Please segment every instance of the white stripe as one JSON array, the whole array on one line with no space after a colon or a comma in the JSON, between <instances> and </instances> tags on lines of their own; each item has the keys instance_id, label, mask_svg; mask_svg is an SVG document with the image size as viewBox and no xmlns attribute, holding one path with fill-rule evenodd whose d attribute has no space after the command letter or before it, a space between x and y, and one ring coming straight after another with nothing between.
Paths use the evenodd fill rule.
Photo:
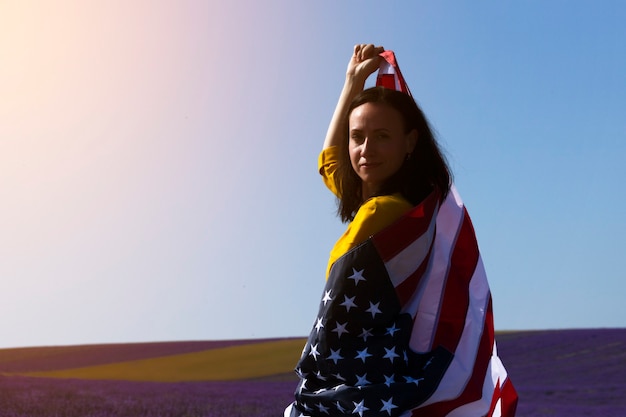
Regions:
<instances>
[{"instance_id":1,"label":"white stripe","mask_svg":"<svg viewBox=\"0 0 626 417\"><path fill-rule=\"evenodd\" d=\"M419 288L418 293L406 306L405 311L415 316L413 328L409 345L415 352L426 352L431 351L438 317L441 306L441 299L448 272L452 252L464 215L463 204L452 186L438 213L436 221L436 233L432 256Z\"/></svg>"},{"instance_id":2,"label":"white stripe","mask_svg":"<svg viewBox=\"0 0 626 417\"><path fill-rule=\"evenodd\" d=\"M394 72L395 90L398 91L402 91L402 85L401 85L399 77Z\"/></svg>"},{"instance_id":3,"label":"white stripe","mask_svg":"<svg viewBox=\"0 0 626 417\"><path fill-rule=\"evenodd\" d=\"M458 397L465 389L473 373L480 343L484 332L485 318L490 299L490 293L481 259L479 258L477 267L469 285L469 294L470 298L463 331L450 366L444 375L436 392L422 406L441 401L451 400Z\"/></svg>"},{"instance_id":4,"label":"white stripe","mask_svg":"<svg viewBox=\"0 0 626 417\"><path fill-rule=\"evenodd\" d=\"M397 91L402 91L402 86L399 78L394 67L389 63L385 60L384 60L380 63L379 68L379 75L393 75L394 79L394 84L396 92Z\"/></svg>"},{"instance_id":5,"label":"white stripe","mask_svg":"<svg viewBox=\"0 0 626 417\"><path fill-rule=\"evenodd\" d=\"M465 404L450 412L446 417L482 416L486 414L489 410L494 392L496 388L501 388L506 380L506 372L499 358L494 355L491 359L484 382L482 392L482 397L477 401ZM501 397L499 397L493 412L490 417L501 417L502 410L501 407ZM504 371L504 376L501 375L502 371Z\"/></svg>"},{"instance_id":6,"label":"white stripe","mask_svg":"<svg viewBox=\"0 0 626 417\"><path fill-rule=\"evenodd\" d=\"M388 61L383 60L382 61L379 66L379 74L391 74L395 75L395 71L392 65L387 62Z\"/></svg>"}]
</instances>

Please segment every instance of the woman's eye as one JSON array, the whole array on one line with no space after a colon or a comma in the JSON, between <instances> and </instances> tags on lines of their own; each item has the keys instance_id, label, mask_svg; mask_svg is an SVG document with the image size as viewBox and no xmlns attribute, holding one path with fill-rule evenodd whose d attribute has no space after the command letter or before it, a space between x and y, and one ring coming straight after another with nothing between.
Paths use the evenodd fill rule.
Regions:
<instances>
[{"instance_id":1,"label":"woman's eye","mask_svg":"<svg viewBox=\"0 0 626 417\"><path fill-rule=\"evenodd\" d=\"M351 140L356 143L362 143L364 140L362 135L353 134L352 136L351 134Z\"/></svg>"}]
</instances>

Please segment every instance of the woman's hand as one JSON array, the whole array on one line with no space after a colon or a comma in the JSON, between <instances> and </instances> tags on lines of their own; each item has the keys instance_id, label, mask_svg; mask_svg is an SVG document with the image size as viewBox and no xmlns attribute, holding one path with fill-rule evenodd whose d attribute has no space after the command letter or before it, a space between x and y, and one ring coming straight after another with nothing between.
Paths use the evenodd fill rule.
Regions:
<instances>
[{"instance_id":1,"label":"woman's hand","mask_svg":"<svg viewBox=\"0 0 626 417\"><path fill-rule=\"evenodd\" d=\"M360 83L364 83L369 76L379 68L381 57L378 55L384 51L383 46L375 46L372 44L358 44L354 46L354 51L347 68L346 77L351 78Z\"/></svg>"}]
</instances>

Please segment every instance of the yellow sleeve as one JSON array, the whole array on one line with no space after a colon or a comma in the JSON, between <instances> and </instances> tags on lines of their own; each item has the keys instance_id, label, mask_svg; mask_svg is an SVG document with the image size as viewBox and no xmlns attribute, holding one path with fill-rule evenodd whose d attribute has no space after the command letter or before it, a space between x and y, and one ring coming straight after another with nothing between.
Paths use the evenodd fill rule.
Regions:
<instances>
[{"instance_id":1,"label":"yellow sleeve","mask_svg":"<svg viewBox=\"0 0 626 417\"><path fill-rule=\"evenodd\" d=\"M346 230L336 243L331 252L327 269L327 277L334 262L350 250L393 223L412 208L411 204L399 194L375 197L367 200L358 210L353 221L348 226Z\"/></svg>"},{"instance_id":2,"label":"yellow sleeve","mask_svg":"<svg viewBox=\"0 0 626 417\"><path fill-rule=\"evenodd\" d=\"M339 158L339 149L336 145L325 149L320 154L318 160L318 169L323 178L325 184L333 194L338 195L338 191L335 184L335 174Z\"/></svg>"}]
</instances>

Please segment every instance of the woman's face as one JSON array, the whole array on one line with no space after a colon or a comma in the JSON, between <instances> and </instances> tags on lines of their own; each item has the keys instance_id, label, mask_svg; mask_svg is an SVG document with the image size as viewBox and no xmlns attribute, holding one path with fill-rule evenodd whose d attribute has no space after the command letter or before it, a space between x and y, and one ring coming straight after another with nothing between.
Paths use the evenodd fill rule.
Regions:
<instances>
[{"instance_id":1,"label":"woman's face","mask_svg":"<svg viewBox=\"0 0 626 417\"><path fill-rule=\"evenodd\" d=\"M401 115L398 111L387 105L378 103L365 103L355 108L349 116L349 154L352 166L362 182L364 200L378 191L383 183L400 169L406 158L414 149L417 139L417 131L414 130L408 133L404 133L404 126Z\"/></svg>"}]
</instances>

